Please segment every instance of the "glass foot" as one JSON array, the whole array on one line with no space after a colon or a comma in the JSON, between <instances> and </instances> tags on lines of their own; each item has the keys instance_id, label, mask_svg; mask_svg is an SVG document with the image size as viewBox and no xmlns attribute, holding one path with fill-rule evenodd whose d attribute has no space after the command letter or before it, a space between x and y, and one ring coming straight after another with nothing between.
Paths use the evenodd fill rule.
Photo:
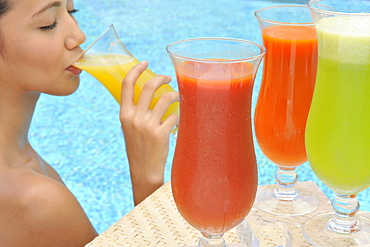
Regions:
<instances>
[{"instance_id":1,"label":"glass foot","mask_svg":"<svg viewBox=\"0 0 370 247\"><path fill-rule=\"evenodd\" d=\"M225 247L252 247L250 246L245 244L239 243L229 243L225 245L227 246ZM177 246L180 247L199 247L199 245L194 246L196 245L191 246L187 245L185 246Z\"/></svg>"},{"instance_id":2,"label":"glass foot","mask_svg":"<svg viewBox=\"0 0 370 247\"><path fill-rule=\"evenodd\" d=\"M319 205L319 200L315 194L308 190L297 185L296 184L295 188L297 192L297 196L292 200L278 200L275 196L274 192L278 185L270 185L272 186L267 186L262 190L258 190L256 200L254 206L260 210L273 215L284 216L295 216L307 214L317 209Z\"/></svg>"},{"instance_id":3,"label":"glass foot","mask_svg":"<svg viewBox=\"0 0 370 247\"><path fill-rule=\"evenodd\" d=\"M303 233L307 239L309 241L316 246L335 246L339 247L352 246L370 246L370 214L359 214L355 217L358 221L360 226L360 230L354 233L344 234L336 233L330 230L328 226L328 222L334 217L334 213L330 214L326 214L317 216L310 219L304 224L303 229Z\"/></svg>"},{"instance_id":4,"label":"glass foot","mask_svg":"<svg viewBox=\"0 0 370 247\"><path fill-rule=\"evenodd\" d=\"M254 233L252 229L246 220L245 218L242 223L239 224L236 228L236 232L243 246L254 247L259 247L260 245L260 243L257 237ZM226 246L229 247L229 245Z\"/></svg>"},{"instance_id":5,"label":"glass foot","mask_svg":"<svg viewBox=\"0 0 370 247\"><path fill-rule=\"evenodd\" d=\"M222 238L222 234L221 237L217 238L211 238L201 237L198 244L198 247L226 247L226 243L224 239Z\"/></svg>"}]
</instances>

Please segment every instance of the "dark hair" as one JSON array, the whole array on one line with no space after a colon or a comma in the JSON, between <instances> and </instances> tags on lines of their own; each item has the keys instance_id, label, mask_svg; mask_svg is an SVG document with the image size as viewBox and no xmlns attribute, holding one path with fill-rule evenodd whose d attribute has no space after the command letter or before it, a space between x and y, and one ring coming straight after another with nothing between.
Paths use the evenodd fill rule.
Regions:
<instances>
[{"instance_id":1,"label":"dark hair","mask_svg":"<svg viewBox=\"0 0 370 247\"><path fill-rule=\"evenodd\" d=\"M1 18L4 14L5 14L11 9L11 5L10 0L0 0L0 20ZM0 56L2 56L3 45L3 41L1 37L1 33L0 36Z\"/></svg>"},{"instance_id":2,"label":"dark hair","mask_svg":"<svg viewBox=\"0 0 370 247\"><path fill-rule=\"evenodd\" d=\"M5 13L9 11L11 7L10 4L9 0L0 0L0 17L4 15Z\"/></svg>"}]
</instances>

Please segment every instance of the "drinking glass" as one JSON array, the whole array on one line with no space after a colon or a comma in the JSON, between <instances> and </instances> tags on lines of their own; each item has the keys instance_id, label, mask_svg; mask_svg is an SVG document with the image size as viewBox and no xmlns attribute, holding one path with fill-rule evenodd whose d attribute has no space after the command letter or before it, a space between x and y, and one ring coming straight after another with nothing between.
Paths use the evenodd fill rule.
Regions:
<instances>
[{"instance_id":1,"label":"drinking glass","mask_svg":"<svg viewBox=\"0 0 370 247\"><path fill-rule=\"evenodd\" d=\"M91 44L84 52L81 56L82 58L75 63L74 66L87 72L96 78L112 95L120 105L121 99L121 95L122 81L133 66L140 63L128 50L121 41L113 25L111 25L108 29ZM137 104L142 90L146 82L153 78L156 74L147 68L138 79L136 85L135 83L134 103ZM161 86L155 93L149 109L153 109L159 99L164 93L173 91L173 88L168 84ZM162 120L166 119L172 113L179 115L179 102L173 102L164 115Z\"/></svg>"},{"instance_id":2,"label":"drinking glass","mask_svg":"<svg viewBox=\"0 0 370 247\"><path fill-rule=\"evenodd\" d=\"M335 192L335 198L331 201L335 213L322 215L309 219L304 226L305 235L314 244L320 246L370 246L370 219L357 215L359 204L356 195L370 186L370 1L355 1L341 2L329 0L315 0L308 3L317 31L319 46L317 78L312 103L307 122L306 137L306 145L309 162L317 177Z\"/></svg>"},{"instance_id":3,"label":"drinking glass","mask_svg":"<svg viewBox=\"0 0 370 247\"><path fill-rule=\"evenodd\" d=\"M257 189L258 177L251 125L251 106L252 90L256 72L265 52L264 47L244 40L224 38L194 38L171 43L166 48L175 69L180 95L180 116L178 136L174 156L171 177L172 191L178 210L186 221L201 232L202 236L199 241L199 246L225 246L224 233L241 223L252 207Z\"/></svg>"},{"instance_id":4,"label":"drinking glass","mask_svg":"<svg viewBox=\"0 0 370 247\"><path fill-rule=\"evenodd\" d=\"M307 161L304 140L304 135L307 117L311 102L315 80L317 64L317 39L313 22L308 7L304 5L286 5L260 9L255 12L261 30L263 42L267 50L263 68L262 81L255 111L254 123L256 138L260 148L266 157L276 164L278 168L275 177L277 185L268 186L258 191L255 207L270 214L287 216L302 215L313 211L319 206L319 200L311 191L297 185L298 177L295 169Z\"/></svg>"}]
</instances>

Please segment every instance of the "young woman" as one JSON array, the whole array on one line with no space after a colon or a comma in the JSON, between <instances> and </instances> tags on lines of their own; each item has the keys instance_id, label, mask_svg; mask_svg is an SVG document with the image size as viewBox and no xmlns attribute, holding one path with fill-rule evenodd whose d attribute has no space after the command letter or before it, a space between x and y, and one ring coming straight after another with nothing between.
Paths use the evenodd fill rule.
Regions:
<instances>
[{"instance_id":1,"label":"young woman","mask_svg":"<svg viewBox=\"0 0 370 247\"><path fill-rule=\"evenodd\" d=\"M85 41L85 36L79 28L73 16L75 11L73 0L0 0L0 178L0 246L23 247L61 246L78 247L83 246L98 235L74 195L66 188L57 172L39 156L31 146L28 139L28 133L35 107L41 93L56 95L68 95L76 91L79 85L79 75L81 71L72 66L82 51L79 45ZM120 117L124 134L132 181L134 200L136 205L163 183L163 174L169 146L169 135L179 118L173 114L162 123L161 118L170 104L178 99L178 94L174 92L163 95L154 110L148 110L154 91L160 86L170 81L171 77L159 75L147 83L137 106L133 105L134 84L140 73L145 70L147 63L143 62L130 71L123 83Z\"/></svg>"}]
</instances>

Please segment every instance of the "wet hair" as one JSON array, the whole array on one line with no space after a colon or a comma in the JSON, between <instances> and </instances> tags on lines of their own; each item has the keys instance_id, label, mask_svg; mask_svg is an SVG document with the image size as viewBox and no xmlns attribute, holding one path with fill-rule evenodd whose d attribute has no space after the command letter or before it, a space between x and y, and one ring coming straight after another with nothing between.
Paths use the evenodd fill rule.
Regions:
<instances>
[{"instance_id":1,"label":"wet hair","mask_svg":"<svg viewBox=\"0 0 370 247\"><path fill-rule=\"evenodd\" d=\"M0 18L6 13L10 10L11 6L10 5L10 0L0 0Z\"/></svg>"}]
</instances>

